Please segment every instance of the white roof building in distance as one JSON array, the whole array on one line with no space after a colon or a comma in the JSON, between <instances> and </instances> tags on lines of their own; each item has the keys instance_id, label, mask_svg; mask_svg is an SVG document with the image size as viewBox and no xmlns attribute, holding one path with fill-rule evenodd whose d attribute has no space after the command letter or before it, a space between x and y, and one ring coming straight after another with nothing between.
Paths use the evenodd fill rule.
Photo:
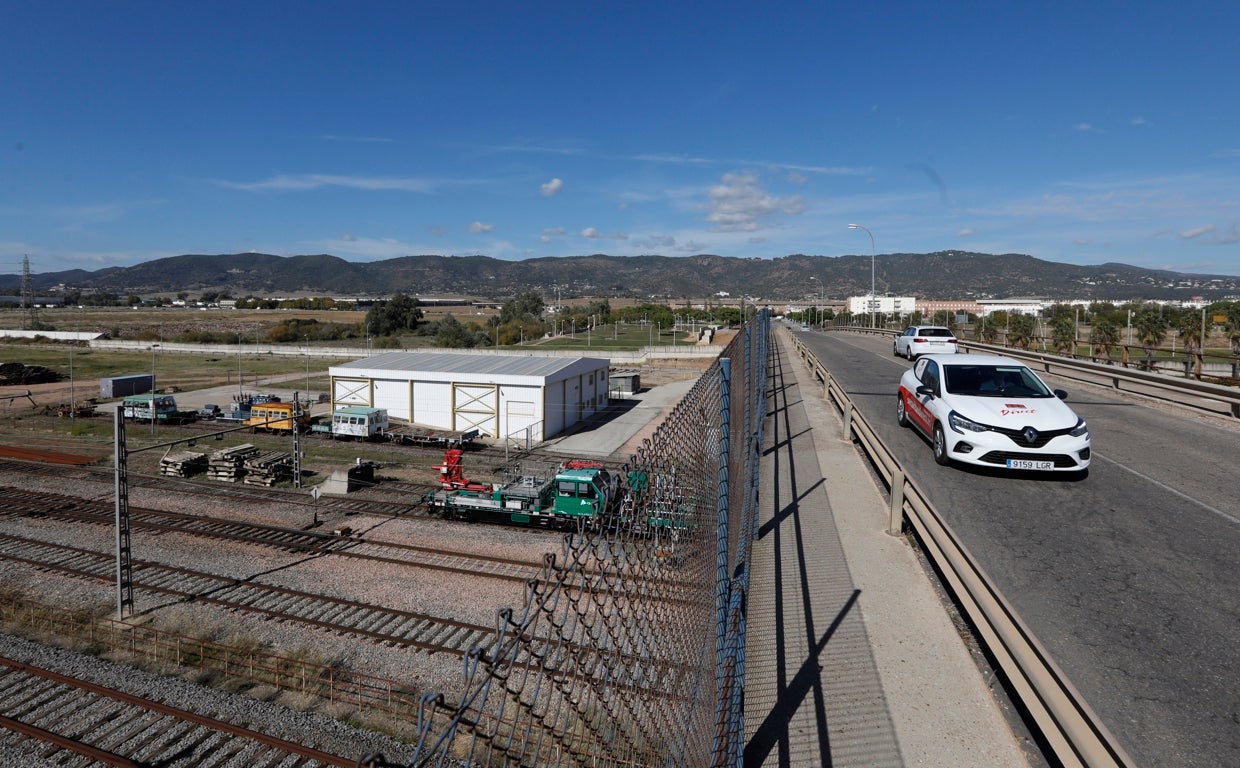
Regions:
<instances>
[{"instance_id":1,"label":"white roof building in distance","mask_svg":"<svg viewBox=\"0 0 1240 768\"><path fill-rule=\"evenodd\" d=\"M849 312L853 314L865 314L872 311L885 314L899 314L903 315L910 314L915 310L916 301L914 297L908 296L871 296L867 295L850 297L848 301Z\"/></svg>"},{"instance_id":2,"label":"white roof building in distance","mask_svg":"<svg viewBox=\"0 0 1240 768\"><path fill-rule=\"evenodd\" d=\"M329 368L333 409L354 404L386 409L391 418L429 427L462 432L474 429L491 438L516 438L538 443L603 410L608 404L609 359L528 354L507 354L455 352L398 352L380 354Z\"/></svg>"}]
</instances>

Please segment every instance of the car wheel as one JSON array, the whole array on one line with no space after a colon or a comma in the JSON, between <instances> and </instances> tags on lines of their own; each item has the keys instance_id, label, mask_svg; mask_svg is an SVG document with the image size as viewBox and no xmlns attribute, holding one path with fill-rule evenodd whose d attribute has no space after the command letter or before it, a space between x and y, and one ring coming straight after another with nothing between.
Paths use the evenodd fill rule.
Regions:
<instances>
[{"instance_id":1,"label":"car wheel","mask_svg":"<svg viewBox=\"0 0 1240 768\"><path fill-rule=\"evenodd\" d=\"M898 348L898 344L894 343L893 344L893 356L900 356L900 353Z\"/></svg>"},{"instance_id":2,"label":"car wheel","mask_svg":"<svg viewBox=\"0 0 1240 768\"><path fill-rule=\"evenodd\" d=\"M907 415L904 397L902 394L897 394L897 421L900 427L908 427L910 423Z\"/></svg>"},{"instance_id":3,"label":"car wheel","mask_svg":"<svg viewBox=\"0 0 1240 768\"><path fill-rule=\"evenodd\" d=\"M947 466L950 462L945 435L940 424L936 423L933 432L933 453L935 461L940 465Z\"/></svg>"}]
</instances>

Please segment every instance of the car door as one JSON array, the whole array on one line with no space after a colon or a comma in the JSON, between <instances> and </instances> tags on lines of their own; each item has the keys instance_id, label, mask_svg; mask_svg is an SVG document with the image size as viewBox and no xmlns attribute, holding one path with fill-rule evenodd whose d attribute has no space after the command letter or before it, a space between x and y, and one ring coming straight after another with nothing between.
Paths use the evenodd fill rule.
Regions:
<instances>
[{"instance_id":1,"label":"car door","mask_svg":"<svg viewBox=\"0 0 1240 768\"><path fill-rule=\"evenodd\" d=\"M926 435L931 433L935 419L931 406L935 399L940 393L941 373L937 362L927 358L920 358L914 365L914 374L924 387L929 387L934 395L915 393L913 399L905 405L910 418Z\"/></svg>"},{"instance_id":2,"label":"car door","mask_svg":"<svg viewBox=\"0 0 1240 768\"><path fill-rule=\"evenodd\" d=\"M907 357L909 353L909 346L911 339L916 332L916 328L908 328L896 339L896 346L897 354Z\"/></svg>"}]
</instances>

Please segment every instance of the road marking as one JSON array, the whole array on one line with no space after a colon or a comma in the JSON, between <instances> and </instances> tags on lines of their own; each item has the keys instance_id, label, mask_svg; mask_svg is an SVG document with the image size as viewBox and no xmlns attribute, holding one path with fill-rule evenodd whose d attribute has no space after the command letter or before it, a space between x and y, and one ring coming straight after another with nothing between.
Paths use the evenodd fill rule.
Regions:
<instances>
[{"instance_id":1,"label":"road marking","mask_svg":"<svg viewBox=\"0 0 1240 768\"><path fill-rule=\"evenodd\" d=\"M1213 507L1199 500L1185 494L1155 479L1122 464L1093 452L1092 457L1096 459L1102 459L1112 465L1139 477L1181 498L1197 505L1217 515L1234 524L1240 524L1240 518Z\"/></svg>"}]
</instances>

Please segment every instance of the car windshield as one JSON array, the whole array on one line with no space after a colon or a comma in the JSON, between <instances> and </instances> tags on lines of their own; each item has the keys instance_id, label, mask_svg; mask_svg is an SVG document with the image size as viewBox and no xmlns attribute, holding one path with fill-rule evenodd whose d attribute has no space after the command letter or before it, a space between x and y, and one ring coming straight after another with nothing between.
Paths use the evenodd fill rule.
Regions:
<instances>
[{"instance_id":1,"label":"car windshield","mask_svg":"<svg viewBox=\"0 0 1240 768\"><path fill-rule=\"evenodd\" d=\"M924 337L936 337L951 338L955 336L948 328L923 328L918 333L919 336Z\"/></svg>"},{"instance_id":2,"label":"car windshield","mask_svg":"<svg viewBox=\"0 0 1240 768\"><path fill-rule=\"evenodd\" d=\"M986 397L1050 397L1054 396L1038 378L1026 366L1000 365L948 365L944 366L946 391L951 394Z\"/></svg>"}]
</instances>

